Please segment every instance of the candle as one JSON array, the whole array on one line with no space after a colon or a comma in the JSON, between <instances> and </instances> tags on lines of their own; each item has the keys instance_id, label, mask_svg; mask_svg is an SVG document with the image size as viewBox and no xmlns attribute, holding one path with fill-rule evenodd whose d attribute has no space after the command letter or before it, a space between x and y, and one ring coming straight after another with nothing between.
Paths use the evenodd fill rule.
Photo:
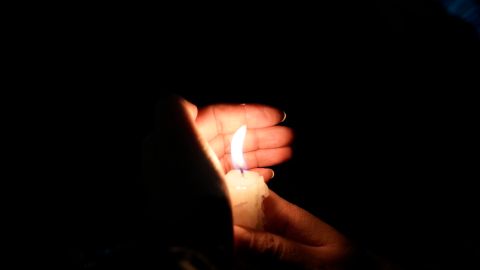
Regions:
<instances>
[{"instance_id":1,"label":"candle","mask_svg":"<svg viewBox=\"0 0 480 270\"><path fill-rule=\"evenodd\" d=\"M268 188L262 176L255 172L249 171L246 170L246 163L243 154L243 145L247 130L246 126L242 125L233 135L231 143L231 153L233 166L235 169L228 172L225 178L230 197L234 224L255 229L263 229L263 212L262 207L263 201L268 195Z\"/></svg>"}]
</instances>

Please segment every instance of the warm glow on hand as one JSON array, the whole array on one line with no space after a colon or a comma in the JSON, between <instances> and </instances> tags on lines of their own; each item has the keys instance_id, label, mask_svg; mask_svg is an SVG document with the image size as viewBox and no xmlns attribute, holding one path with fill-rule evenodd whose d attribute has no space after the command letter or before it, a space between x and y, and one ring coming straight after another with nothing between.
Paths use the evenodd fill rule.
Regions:
<instances>
[{"instance_id":1,"label":"warm glow on hand","mask_svg":"<svg viewBox=\"0 0 480 270\"><path fill-rule=\"evenodd\" d=\"M186 101L185 105L195 121L198 130L209 143L220 161L225 173L233 169L232 165L230 144L232 139L233 133L241 126L245 124L248 128L243 148L244 156L247 169L258 172L268 181L273 175L273 170L265 168L271 166L279 164L287 160L291 157L292 153L290 145L293 139L293 133L291 129L287 127L277 125L285 120L285 113L275 108L269 106L256 104L220 104L212 105L199 109L194 105Z\"/></svg>"}]
</instances>

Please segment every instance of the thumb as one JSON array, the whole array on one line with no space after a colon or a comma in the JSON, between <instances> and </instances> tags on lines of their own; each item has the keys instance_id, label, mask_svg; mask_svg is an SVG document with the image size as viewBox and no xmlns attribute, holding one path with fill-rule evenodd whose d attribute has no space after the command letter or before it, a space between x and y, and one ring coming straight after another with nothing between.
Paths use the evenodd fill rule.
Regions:
<instances>
[{"instance_id":1,"label":"thumb","mask_svg":"<svg viewBox=\"0 0 480 270\"><path fill-rule=\"evenodd\" d=\"M289 240L277 235L268 232L251 230L238 226L234 226L235 247L237 252L251 252L265 256L265 255L273 259L288 263L307 265L312 257L308 255L312 253L311 247Z\"/></svg>"},{"instance_id":2,"label":"thumb","mask_svg":"<svg viewBox=\"0 0 480 270\"><path fill-rule=\"evenodd\" d=\"M195 105L183 98L180 98L181 103L182 105L187 111L194 121L196 118L198 113L198 109Z\"/></svg>"}]
</instances>

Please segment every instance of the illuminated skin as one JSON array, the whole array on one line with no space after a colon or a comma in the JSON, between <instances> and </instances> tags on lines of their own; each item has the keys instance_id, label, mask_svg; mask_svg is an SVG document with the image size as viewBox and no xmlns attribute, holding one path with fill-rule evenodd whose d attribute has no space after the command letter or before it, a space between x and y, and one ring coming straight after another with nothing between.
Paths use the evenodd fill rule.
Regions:
<instances>
[{"instance_id":1,"label":"illuminated skin","mask_svg":"<svg viewBox=\"0 0 480 270\"><path fill-rule=\"evenodd\" d=\"M213 105L197 110L196 106L185 101L185 104L194 117L199 131L208 142L219 159L226 173L233 169L230 154L230 143L234 132L243 124L247 124L248 129L244 144L244 155L248 169L260 173L265 179L269 180L273 175L273 170L264 167L276 165L288 160L291 156L291 149L290 144L293 138L293 133L290 128L276 125L284 120L284 113L277 109L268 106L252 104L240 105L229 105L221 104Z\"/></svg>"},{"instance_id":2,"label":"illuminated skin","mask_svg":"<svg viewBox=\"0 0 480 270\"><path fill-rule=\"evenodd\" d=\"M301 266L310 269L342 269L353 255L352 246L346 238L330 226L306 211L286 201L271 191L269 196L264 200L265 226L265 231L255 231L236 226L234 230L236 250L241 253L254 253L283 262ZM244 147L246 161L249 169L256 171L262 174L267 181L273 176L273 171L265 167L282 163L292 156L290 144L293 138L293 131L287 127L275 126L285 120L285 115L282 111L268 106L249 104L228 105L224 104L212 105L198 110L195 105L185 101L184 104L192 115L199 131L209 142L222 164L226 173L231 169L230 148L230 141L233 133L243 124L247 124L248 131Z\"/></svg>"}]
</instances>

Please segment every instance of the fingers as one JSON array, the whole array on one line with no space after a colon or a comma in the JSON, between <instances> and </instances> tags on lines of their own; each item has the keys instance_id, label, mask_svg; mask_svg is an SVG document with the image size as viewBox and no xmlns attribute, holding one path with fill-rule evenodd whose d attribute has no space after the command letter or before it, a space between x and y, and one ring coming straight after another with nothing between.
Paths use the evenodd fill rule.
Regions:
<instances>
[{"instance_id":1,"label":"fingers","mask_svg":"<svg viewBox=\"0 0 480 270\"><path fill-rule=\"evenodd\" d=\"M264 168L255 168L250 171L253 171L259 173L264 179L265 182L267 182L274 177L274 171L272 169Z\"/></svg>"},{"instance_id":2,"label":"fingers","mask_svg":"<svg viewBox=\"0 0 480 270\"><path fill-rule=\"evenodd\" d=\"M239 226L234 226L234 236L235 246L238 252L242 252L244 251L257 253L283 262L306 266L309 265L314 265L313 261L315 258L313 249L309 247L267 232L250 230Z\"/></svg>"},{"instance_id":3,"label":"fingers","mask_svg":"<svg viewBox=\"0 0 480 270\"><path fill-rule=\"evenodd\" d=\"M200 110L196 121L201 132L207 140L210 140L219 134L227 134L232 133L238 129L242 125L246 124L248 128L261 128L275 125L284 120L285 113L270 106L254 104L237 104L233 105L225 104L218 104L209 106Z\"/></svg>"},{"instance_id":4,"label":"fingers","mask_svg":"<svg viewBox=\"0 0 480 270\"><path fill-rule=\"evenodd\" d=\"M244 158L247 165L247 169L272 166L279 164L291 158L292 154L292 149L289 147L279 147L281 148L267 149L261 149L256 151L248 152L244 153ZM227 172L233 169L233 167L230 154L225 154L220 160L226 172Z\"/></svg>"},{"instance_id":5,"label":"fingers","mask_svg":"<svg viewBox=\"0 0 480 270\"><path fill-rule=\"evenodd\" d=\"M262 149L269 149L282 147L290 145L293 139L293 132L290 128L282 126L274 126L270 127L255 129L248 129L244 144L244 152L248 152L257 150ZM210 141L210 145L218 157L222 157L225 153L230 153L231 145L231 141L233 133L228 134L220 134Z\"/></svg>"},{"instance_id":6,"label":"fingers","mask_svg":"<svg viewBox=\"0 0 480 270\"><path fill-rule=\"evenodd\" d=\"M265 227L266 231L256 231L236 226L234 228L234 238L237 251L253 252L263 256L269 256L279 261L296 264L308 269L322 269L331 267L333 269L344 269L344 267L353 253L353 248L347 239L327 224L300 208L286 201L271 191L269 195L264 201Z\"/></svg>"},{"instance_id":7,"label":"fingers","mask_svg":"<svg viewBox=\"0 0 480 270\"><path fill-rule=\"evenodd\" d=\"M283 199L271 190L269 196L264 200L265 226L267 230L277 233L295 241L312 246L341 245L347 245L348 243L347 239L333 228L316 217L299 207Z\"/></svg>"}]
</instances>

